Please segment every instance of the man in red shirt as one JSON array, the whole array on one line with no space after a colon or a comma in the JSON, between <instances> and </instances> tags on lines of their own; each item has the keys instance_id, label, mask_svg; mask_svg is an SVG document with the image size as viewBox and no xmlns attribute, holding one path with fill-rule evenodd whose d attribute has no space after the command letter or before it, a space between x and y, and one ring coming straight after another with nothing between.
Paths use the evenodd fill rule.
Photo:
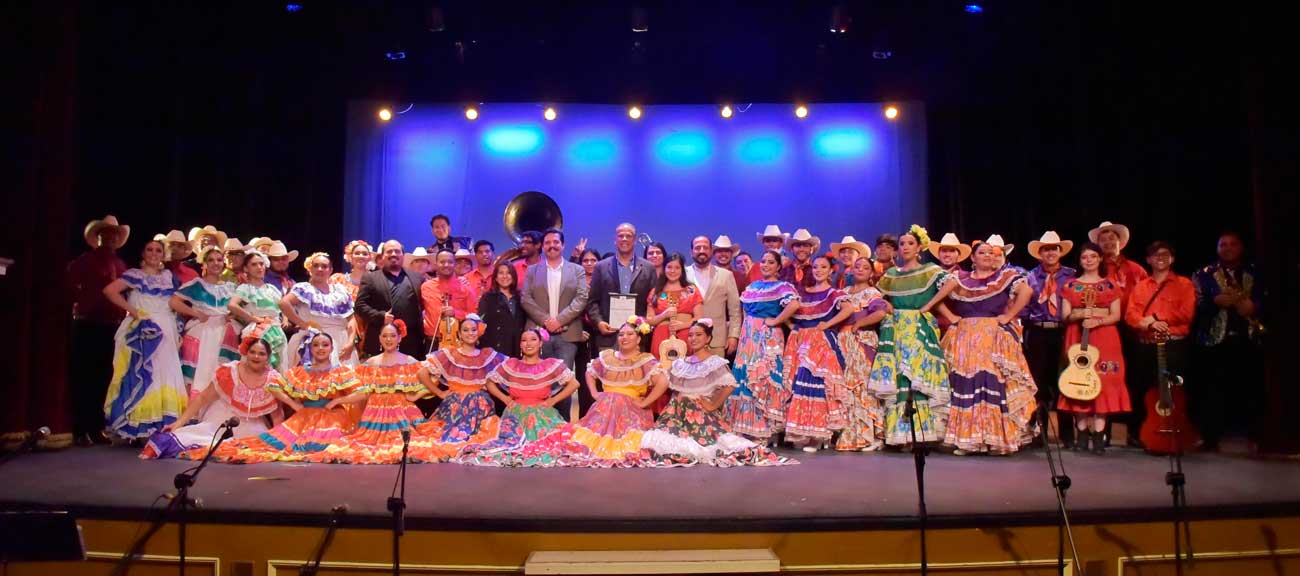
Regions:
<instances>
[{"instance_id":1,"label":"man in red shirt","mask_svg":"<svg viewBox=\"0 0 1300 576\"><path fill-rule=\"evenodd\" d=\"M1125 323L1133 329L1138 341L1134 346L1134 354L1126 358L1129 370L1136 375L1131 380L1130 395L1132 410L1129 416L1130 435L1139 429L1146 416L1144 399L1146 392L1157 379L1157 342L1165 341L1166 368L1171 374L1186 375L1188 341L1196 306L1196 291L1191 279L1173 273L1174 252L1171 246L1162 241L1155 241L1147 247L1147 261L1152 270L1151 276L1142 279L1133 286L1124 315Z\"/></svg>"},{"instance_id":2,"label":"man in red shirt","mask_svg":"<svg viewBox=\"0 0 1300 576\"><path fill-rule=\"evenodd\" d=\"M115 333L124 315L123 311L109 302L102 292L104 288L122 275L128 269L116 252L128 239L131 227L119 224L114 216L110 215L100 220L93 220L84 228L83 237L91 249L68 264L66 278L73 316L73 334L69 373L71 380L75 440L78 444L107 443L107 438L102 433L105 427L103 403L112 373L112 357Z\"/></svg>"},{"instance_id":3,"label":"man in red shirt","mask_svg":"<svg viewBox=\"0 0 1300 576\"><path fill-rule=\"evenodd\" d=\"M443 251L436 254L435 275L432 279L425 281L421 287L421 296L424 312L423 320L425 335L432 339L440 338L449 318L454 318L458 322L477 310L470 310L470 305L476 298L474 290L464 278L455 275L455 260L453 252ZM438 347L445 347L446 342L440 342Z\"/></svg>"}]
</instances>

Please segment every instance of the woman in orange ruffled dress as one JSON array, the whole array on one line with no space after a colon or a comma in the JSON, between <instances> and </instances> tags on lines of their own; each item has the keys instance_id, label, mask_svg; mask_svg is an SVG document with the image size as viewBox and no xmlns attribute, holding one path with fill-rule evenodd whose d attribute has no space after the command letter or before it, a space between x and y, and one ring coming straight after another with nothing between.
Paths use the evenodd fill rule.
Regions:
<instances>
[{"instance_id":1,"label":"woman in orange ruffled dress","mask_svg":"<svg viewBox=\"0 0 1300 576\"><path fill-rule=\"evenodd\" d=\"M306 457L307 461L360 464L388 464L400 462L403 444L401 433L425 422L425 417L413 402L433 385L422 362L398 351L401 340L408 334L403 320L397 320L382 327L378 336L382 352L354 369L359 383L352 394L332 400L326 407L331 408L348 405L365 406L354 432L340 439L327 448Z\"/></svg>"},{"instance_id":2,"label":"woman in orange ruffled dress","mask_svg":"<svg viewBox=\"0 0 1300 576\"><path fill-rule=\"evenodd\" d=\"M303 339L304 348L309 347L309 358L289 372L284 379L267 381L267 390L283 404L294 410L293 415L271 429L258 435L223 444L213 455L213 460L237 463L250 463L300 460L305 456L325 449L353 430L357 421L357 411L343 406L330 406L331 401L351 394L358 384L354 371L349 367L331 363L334 343L329 334L313 330ZM183 453L182 458L201 459L206 451L206 447Z\"/></svg>"},{"instance_id":3,"label":"woman in orange ruffled dress","mask_svg":"<svg viewBox=\"0 0 1300 576\"><path fill-rule=\"evenodd\" d=\"M486 389L488 375L507 358L490 348L478 348L477 344L483 321L475 314L469 314L461 321L458 334L460 341L458 346L438 350L428 355L424 365L432 376L446 383L448 389L442 390L440 381L431 381L428 389L443 400L427 422L417 426L410 450L411 460L417 462L443 462L457 456L466 446L485 443L496 438L499 426L492 397Z\"/></svg>"}]
</instances>

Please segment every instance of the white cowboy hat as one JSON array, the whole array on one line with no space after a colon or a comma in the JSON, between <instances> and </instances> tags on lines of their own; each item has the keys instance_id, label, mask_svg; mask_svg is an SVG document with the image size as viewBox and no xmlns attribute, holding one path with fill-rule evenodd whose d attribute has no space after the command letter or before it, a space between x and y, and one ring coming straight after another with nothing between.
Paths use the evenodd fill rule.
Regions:
<instances>
[{"instance_id":1,"label":"white cowboy hat","mask_svg":"<svg viewBox=\"0 0 1300 576\"><path fill-rule=\"evenodd\" d=\"M954 233L946 233L938 243L931 243L927 248L935 258L939 258L939 249L943 247L956 248L959 253L958 263L963 262L969 257L973 250L972 246L967 244L961 243L958 238Z\"/></svg>"},{"instance_id":2,"label":"white cowboy hat","mask_svg":"<svg viewBox=\"0 0 1300 576\"><path fill-rule=\"evenodd\" d=\"M783 240L787 239L791 235L782 232L777 225L767 225L763 232L757 233L755 234L760 243L766 238L780 238Z\"/></svg>"},{"instance_id":3,"label":"white cowboy hat","mask_svg":"<svg viewBox=\"0 0 1300 576\"><path fill-rule=\"evenodd\" d=\"M847 248L855 250L859 253L859 257L864 257L870 259L872 255L872 251L870 247L863 242L856 240L852 235L844 236L840 242L830 244L830 252L837 255L842 248Z\"/></svg>"},{"instance_id":4,"label":"white cowboy hat","mask_svg":"<svg viewBox=\"0 0 1300 576\"><path fill-rule=\"evenodd\" d=\"M178 230L172 230L165 234L159 234L154 237L154 240L160 241L166 243L176 242L185 243L189 243L184 234Z\"/></svg>"},{"instance_id":5,"label":"white cowboy hat","mask_svg":"<svg viewBox=\"0 0 1300 576\"><path fill-rule=\"evenodd\" d=\"M1029 242L1027 249L1029 253L1033 258L1041 260L1039 253L1041 247L1055 245L1059 247L1061 252L1061 257L1070 252L1073 246L1073 242L1069 240L1061 240L1056 231L1048 231L1038 240Z\"/></svg>"},{"instance_id":6,"label":"white cowboy hat","mask_svg":"<svg viewBox=\"0 0 1300 576\"><path fill-rule=\"evenodd\" d=\"M800 228L786 239L786 248L792 250L794 243L811 243L813 247L813 252L816 253L820 245L820 238L812 235L805 229Z\"/></svg>"},{"instance_id":7,"label":"white cowboy hat","mask_svg":"<svg viewBox=\"0 0 1300 576\"><path fill-rule=\"evenodd\" d=\"M1109 221L1104 221L1098 227L1091 230L1088 234L1089 239L1094 243L1099 243L1098 239L1101 232L1108 230L1115 232L1118 235L1120 251L1124 249L1128 243L1130 238L1130 232L1126 225L1114 224Z\"/></svg>"},{"instance_id":8,"label":"white cowboy hat","mask_svg":"<svg viewBox=\"0 0 1300 576\"><path fill-rule=\"evenodd\" d=\"M201 227L195 227L190 230L187 238L194 246L197 251L201 244L200 239L204 236L211 236L216 237L216 246L223 246L228 238L227 234L217 229L212 225L208 225Z\"/></svg>"},{"instance_id":9,"label":"white cowboy hat","mask_svg":"<svg viewBox=\"0 0 1300 576\"><path fill-rule=\"evenodd\" d=\"M467 250L463 248L458 248L454 253L454 259L462 259L473 260L473 255Z\"/></svg>"},{"instance_id":10,"label":"white cowboy hat","mask_svg":"<svg viewBox=\"0 0 1300 576\"><path fill-rule=\"evenodd\" d=\"M248 247L244 246L238 238L228 238L223 245L223 251L228 252L235 251L242 252L246 251Z\"/></svg>"},{"instance_id":11,"label":"white cowboy hat","mask_svg":"<svg viewBox=\"0 0 1300 576\"><path fill-rule=\"evenodd\" d=\"M982 243L987 243L990 245L1001 248L1004 257L1008 256L1014 249L1015 245L1005 243L1002 237L998 234L992 234L987 240L981 241L977 240L972 243L972 248L977 248Z\"/></svg>"},{"instance_id":12,"label":"white cowboy hat","mask_svg":"<svg viewBox=\"0 0 1300 576\"><path fill-rule=\"evenodd\" d=\"M434 258L426 250L423 246L420 246L415 248L412 252L404 254L403 267L409 267L415 260L424 260L432 265Z\"/></svg>"},{"instance_id":13,"label":"white cowboy hat","mask_svg":"<svg viewBox=\"0 0 1300 576\"><path fill-rule=\"evenodd\" d=\"M120 224L115 216L111 215L107 215L102 219L93 220L88 223L83 231L83 237L89 246L96 249L99 245L99 240L98 236L101 231L108 228L116 228L120 233L115 244L112 248L117 249L121 248L126 242L130 233L130 226Z\"/></svg>"},{"instance_id":14,"label":"white cowboy hat","mask_svg":"<svg viewBox=\"0 0 1300 576\"><path fill-rule=\"evenodd\" d=\"M715 250L730 250L734 253L738 253L741 249L740 244L733 244L728 235L719 235L713 244Z\"/></svg>"},{"instance_id":15,"label":"white cowboy hat","mask_svg":"<svg viewBox=\"0 0 1300 576\"><path fill-rule=\"evenodd\" d=\"M283 242L277 240L273 242L266 254L269 257L283 257L287 256L290 262L296 260L299 255L298 250L289 251Z\"/></svg>"}]
</instances>

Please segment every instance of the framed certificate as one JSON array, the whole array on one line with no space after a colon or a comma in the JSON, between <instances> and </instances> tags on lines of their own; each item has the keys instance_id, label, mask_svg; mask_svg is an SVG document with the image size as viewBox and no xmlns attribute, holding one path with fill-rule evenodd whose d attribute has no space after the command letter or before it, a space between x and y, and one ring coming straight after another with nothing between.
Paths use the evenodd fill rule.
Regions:
<instances>
[{"instance_id":1,"label":"framed certificate","mask_svg":"<svg viewBox=\"0 0 1300 576\"><path fill-rule=\"evenodd\" d=\"M635 311L637 299L637 294L631 294L611 293L609 296L609 311L608 323L615 328L622 325L629 318L635 315Z\"/></svg>"}]
</instances>

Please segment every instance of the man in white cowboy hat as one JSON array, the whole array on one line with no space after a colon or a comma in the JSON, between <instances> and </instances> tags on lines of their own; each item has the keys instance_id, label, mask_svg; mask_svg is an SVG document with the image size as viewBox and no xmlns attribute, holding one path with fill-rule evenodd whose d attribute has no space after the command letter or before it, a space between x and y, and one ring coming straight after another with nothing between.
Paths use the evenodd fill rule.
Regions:
<instances>
[{"instance_id":1,"label":"man in white cowboy hat","mask_svg":"<svg viewBox=\"0 0 1300 576\"><path fill-rule=\"evenodd\" d=\"M950 232L945 234L939 242L930 244L927 249L935 257L942 268L950 273L954 274L961 271L960 264L969 258L973 250L972 246L961 242L955 234Z\"/></svg>"},{"instance_id":2,"label":"man in white cowboy hat","mask_svg":"<svg viewBox=\"0 0 1300 576\"><path fill-rule=\"evenodd\" d=\"M817 251L820 246L820 238L811 234L807 229L800 228L786 240L786 247L794 256L786 262L781 271L780 279L789 282L797 287L802 287L805 279L811 279L811 265L812 257Z\"/></svg>"},{"instance_id":3,"label":"man in white cowboy hat","mask_svg":"<svg viewBox=\"0 0 1300 576\"><path fill-rule=\"evenodd\" d=\"M268 237L255 237L249 241L248 248L251 249L256 250L264 254L268 253L271 247L274 243L274 240Z\"/></svg>"},{"instance_id":4,"label":"man in white cowboy hat","mask_svg":"<svg viewBox=\"0 0 1300 576\"><path fill-rule=\"evenodd\" d=\"M699 290L703 298L699 315L712 319L714 328L710 347L715 354L726 356L734 354L738 345L742 322L739 294L732 271L712 265L713 245L707 236L697 236L692 241L692 257L694 264L686 269L686 276Z\"/></svg>"},{"instance_id":5,"label":"man in white cowboy hat","mask_svg":"<svg viewBox=\"0 0 1300 576\"><path fill-rule=\"evenodd\" d=\"M458 248L454 253L455 266L454 267L455 274L460 277L466 276L474 267L474 259L469 250L462 248Z\"/></svg>"},{"instance_id":6,"label":"man in white cowboy hat","mask_svg":"<svg viewBox=\"0 0 1300 576\"><path fill-rule=\"evenodd\" d=\"M403 267L413 274L420 284L431 278L431 273L434 269L434 255L428 253L424 247L418 246L412 252L403 254Z\"/></svg>"},{"instance_id":7,"label":"man in white cowboy hat","mask_svg":"<svg viewBox=\"0 0 1300 576\"><path fill-rule=\"evenodd\" d=\"M1032 291L1030 301L1019 313L1025 328L1024 343L1025 356L1034 380L1038 385L1037 400L1040 406L1055 407L1059 395L1058 378L1062 368L1062 357L1066 327L1061 313L1064 285L1078 275L1076 269L1061 264L1061 259L1073 249L1073 241L1061 239L1055 231L1046 231L1039 240L1029 242L1027 250L1032 257L1039 261L1039 265L1025 273L1026 280ZM1073 444L1073 420L1069 412L1057 412L1060 439L1067 447Z\"/></svg>"},{"instance_id":8,"label":"man in white cowboy hat","mask_svg":"<svg viewBox=\"0 0 1300 576\"><path fill-rule=\"evenodd\" d=\"M363 343L363 356L368 357L380 353L379 333L383 326L399 318L408 326L408 335L399 345L400 351L414 357L421 357L428 351L424 343L423 331L414 328L421 325L423 313L420 291L420 285L423 279L406 271L403 245L396 240L390 240L379 245L378 269L365 274L358 289L354 310L364 321L366 333Z\"/></svg>"},{"instance_id":9,"label":"man in white cowboy hat","mask_svg":"<svg viewBox=\"0 0 1300 576\"><path fill-rule=\"evenodd\" d=\"M115 216L109 215L103 218L90 221L83 230L83 238L90 249L69 263L66 273L66 280L72 303L73 327L69 370L75 442L83 445L108 440L102 433L104 429L103 402L112 373L112 357L115 333L124 315L121 309L111 304L103 294L103 289L126 272L127 265L115 252L127 242L131 227L119 223Z\"/></svg>"},{"instance_id":10,"label":"man in white cowboy hat","mask_svg":"<svg viewBox=\"0 0 1300 576\"><path fill-rule=\"evenodd\" d=\"M226 242L228 238L226 234L212 225L207 225L202 227L195 227L190 230L187 238L193 247L193 251L197 253L208 247L222 247Z\"/></svg>"},{"instance_id":11,"label":"man in white cowboy hat","mask_svg":"<svg viewBox=\"0 0 1300 576\"><path fill-rule=\"evenodd\" d=\"M248 247L244 246L238 238L228 238L223 244L223 250L225 257L226 266L221 276L222 282L231 282L237 284L244 282L245 278L243 271L243 265Z\"/></svg>"},{"instance_id":12,"label":"man in white cowboy hat","mask_svg":"<svg viewBox=\"0 0 1300 576\"><path fill-rule=\"evenodd\" d=\"M831 279L832 286L839 289L844 289L854 285L856 281L852 273L854 263L859 259L864 257L870 259L872 253L870 247L864 243L856 240L853 236L849 235L843 237L840 242L831 244L829 253L837 258L837 264Z\"/></svg>"},{"instance_id":13,"label":"man in white cowboy hat","mask_svg":"<svg viewBox=\"0 0 1300 576\"><path fill-rule=\"evenodd\" d=\"M785 241L790 237L789 233L782 232L778 225L767 225L763 231L755 234L765 250L772 250L778 252L782 257L782 263L789 259L789 254L785 248ZM761 280L762 276L758 266L752 266L748 275L750 282ZM759 254L756 259L761 260L761 254Z\"/></svg>"},{"instance_id":14,"label":"man in white cowboy hat","mask_svg":"<svg viewBox=\"0 0 1300 576\"><path fill-rule=\"evenodd\" d=\"M289 272L289 264L298 258L299 252L295 250L289 251L283 242L275 240L266 253L271 263L270 270L266 271L265 281L281 289L283 293L287 294L295 283Z\"/></svg>"},{"instance_id":15,"label":"man in white cowboy hat","mask_svg":"<svg viewBox=\"0 0 1300 576\"><path fill-rule=\"evenodd\" d=\"M172 274L176 281L182 285L194 279L199 277L199 267L191 256L194 247L180 230L171 230L167 234L154 237L163 242L167 246L165 266Z\"/></svg>"},{"instance_id":16,"label":"man in white cowboy hat","mask_svg":"<svg viewBox=\"0 0 1300 576\"><path fill-rule=\"evenodd\" d=\"M713 242L714 262L721 269L731 270L739 292L743 292L747 287L750 282L747 275L734 269L732 265L735 257L741 250L740 245L733 243L727 235L721 235Z\"/></svg>"},{"instance_id":17,"label":"man in white cowboy hat","mask_svg":"<svg viewBox=\"0 0 1300 576\"><path fill-rule=\"evenodd\" d=\"M1106 221L1088 232L1089 239L1101 247L1107 273L1106 277L1121 288L1123 297L1122 306L1126 309L1132 288L1140 281L1148 276L1147 271L1140 264L1125 257L1122 252L1130 240L1130 232L1127 226Z\"/></svg>"}]
</instances>

